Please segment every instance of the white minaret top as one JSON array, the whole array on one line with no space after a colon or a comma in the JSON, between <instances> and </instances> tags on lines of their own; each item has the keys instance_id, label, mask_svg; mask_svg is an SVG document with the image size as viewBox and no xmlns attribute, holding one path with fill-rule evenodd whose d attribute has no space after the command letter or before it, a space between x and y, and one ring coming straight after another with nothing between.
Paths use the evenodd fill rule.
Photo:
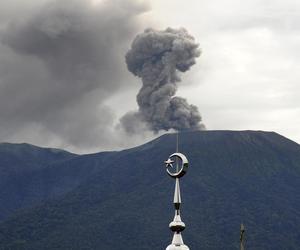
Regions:
<instances>
[{"instance_id":1,"label":"white minaret top","mask_svg":"<svg viewBox=\"0 0 300 250\"><path fill-rule=\"evenodd\" d=\"M184 154L179 153L175 153L171 155L167 161L165 161L166 166L168 175L175 179L174 203L175 211L175 215L173 220L169 225L170 230L174 232L174 234L172 242L166 249L167 250L189 250L188 246L185 245L183 241L181 233L185 228L185 224L181 219L180 212L181 198L179 180L187 171L188 167L188 161ZM174 168L173 164L176 160L176 169L174 172ZM177 165L180 164L180 166Z\"/></svg>"}]
</instances>

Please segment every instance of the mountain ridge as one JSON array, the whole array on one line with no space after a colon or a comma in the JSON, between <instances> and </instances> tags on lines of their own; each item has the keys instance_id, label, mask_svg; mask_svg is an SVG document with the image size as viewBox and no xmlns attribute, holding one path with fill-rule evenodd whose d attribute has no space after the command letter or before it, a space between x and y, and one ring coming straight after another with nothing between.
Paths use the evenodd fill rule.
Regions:
<instances>
[{"instance_id":1,"label":"mountain ridge","mask_svg":"<svg viewBox=\"0 0 300 250\"><path fill-rule=\"evenodd\" d=\"M243 221L246 226L248 249L295 249L300 244L299 237L300 216L297 210L300 206L299 188L300 166L300 145L274 132L250 131L200 131L179 133L179 150L187 156L191 165L188 173L181 181L183 205L182 217L188 228L183 233L184 241L192 249L231 249L238 248L239 224ZM57 169L67 169L66 174L61 176L68 177L71 171L77 178L90 169L90 174L66 193L51 200L47 200L39 205L16 214L0 224L0 239L5 249L82 249L104 249L108 250L121 249L143 250L158 249L167 246L172 238L167 225L172 219L174 211L172 204L174 182L165 173L163 162L175 150L176 134L167 134L138 147L117 152L110 152L85 155L70 160L69 165L57 166Z\"/></svg>"}]
</instances>

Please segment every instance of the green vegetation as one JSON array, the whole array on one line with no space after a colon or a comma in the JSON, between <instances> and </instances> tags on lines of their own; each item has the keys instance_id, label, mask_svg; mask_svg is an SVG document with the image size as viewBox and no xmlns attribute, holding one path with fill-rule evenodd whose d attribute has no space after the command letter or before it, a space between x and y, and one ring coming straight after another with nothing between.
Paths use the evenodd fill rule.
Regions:
<instances>
[{"instance_id":1,"label":"green vegetation","mask_svg":"<svg viewBox=\"0 0 300 250\"><path fill-rule=\"evenodd\" d=\"M175 135L165 135L157 139L139 147L123 151L80 156L60 162L45 168L42 172L51 170L46 176L53 172L54 182L49 182L49 188L53 189L59 183L76 183L64 186L69 190L33 207L18 212L0 224L0 234L1 250L15 249L30 250L68 250L91 249L115 250L120 249L143 250L163 249L170 243L172 236L167 226L173 218L172 200L174 181L165 174L163 162L175 149ZM222 249L239 249L239 230L241 221L246 227L246 249L267 250L298 249L300 244L300 195L300 146L293 142L275 133L252 131L235 132L231 131L200 131L181 134L179 149L186 154L190 162L190 170L181 182L183 204L182 209L182 218L188 227L183 233L184 240L190 248L199 250Z\"/></svg>"}]
</instances>

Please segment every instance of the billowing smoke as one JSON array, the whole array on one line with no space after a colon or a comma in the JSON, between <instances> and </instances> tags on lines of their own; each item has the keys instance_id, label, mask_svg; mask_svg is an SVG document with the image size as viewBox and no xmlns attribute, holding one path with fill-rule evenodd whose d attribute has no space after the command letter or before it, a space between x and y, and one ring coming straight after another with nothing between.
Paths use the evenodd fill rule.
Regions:
<instances>
[{"instance_id":1,"label":"billowing smoke","mask_svg":"<svg viewBox=\"0 0 300 250\"><path fill-rule=\"evenodd\" d=\"M201 117L196 106L188 104L184 98L174 96L177 90L177 83L181 80L177 71L184 72L189 70L191 66L195 64L195 58L200 56L200 51L197 44L192 36L183 28L177 29L168 28L163 31L148 29L143 33L138 35L133 42L130 49L126 55L126 62L129 71L142 79L142 87L137 96L137 102L140 109L136 112L130 112L121 118L121 123L127 132L132 133L138 131L142 126L155 132L172 129L179 130L201 129Z\"/></svg>"},{"instance_id":2,"label":"billowing smoke","mask_svg":"<svg viewBox=\"0 0 300 250\"><path fill-rule=\"evenodd\" d=\"M144 26L142 14L148 10L148 5L144 1L128 0L103 0L97 4L90 0L39 0L37 1L19 1L11 11L11 15L5 14L3 8L4 2L0 4L0 137L0 141L27 142L46 146L63 147L77 151L86 150L115 149L120 143L114 127L114 120L116 115L113 108L104 102L126 86L128 74L124 60L124 55L134 35Z\"/></svg>"}]
</instances>

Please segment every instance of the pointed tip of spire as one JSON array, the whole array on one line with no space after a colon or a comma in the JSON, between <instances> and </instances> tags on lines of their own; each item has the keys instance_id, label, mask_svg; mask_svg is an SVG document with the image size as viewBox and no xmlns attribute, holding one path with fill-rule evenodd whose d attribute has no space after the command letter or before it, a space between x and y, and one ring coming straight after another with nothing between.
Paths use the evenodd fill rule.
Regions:
<instances>
[{"instance_id":1,"label":"pointed tip of spire","mask_svg":"<svg viewBox=\"0 0 300 250\"><path fill-rule=\"evenodd\" d=\"M179 133L177 130L176 137L176 153L180 152L179 151Z\"/></svg>"}]
</instances>

